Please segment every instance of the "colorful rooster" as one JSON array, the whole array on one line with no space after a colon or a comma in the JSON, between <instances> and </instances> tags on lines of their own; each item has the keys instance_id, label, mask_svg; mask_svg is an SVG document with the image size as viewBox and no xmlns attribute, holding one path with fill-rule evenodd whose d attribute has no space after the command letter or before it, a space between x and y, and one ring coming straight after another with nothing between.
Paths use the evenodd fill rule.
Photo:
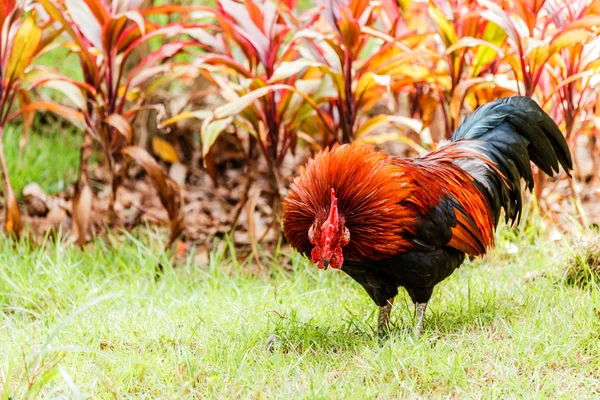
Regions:
<instances>
[{"instance_id":1,"label":"colorful rooster","mask_svg":"<svg viewBox=\"0 0 600 400\"><path fill-rule=\"evenodd\" d=\"M284 202L284 232L290 244L299 251L310 256L312 261L321 269L332 268L341 269L361 284L380 309L378 333L383 337L389 329L389 314L399 286L404 287L417 307L417 334L421 335L426 308L434 287L463 263L466 254L470 256L482 255L494 242L494 232L503 209L507 222L518 222L522 210L521 177L531 191L534 184L530 161L550 176L559 171L559 164L568 174L572 167L572 159L566 141L555 123L534 101L526 97L516 96L495 101L481 107L468 117L453 135L452 141L423 157L406 159L391 156L358 144L335 146L320 153L306 165L295 179Z\"/></svg>"}]
</instances>

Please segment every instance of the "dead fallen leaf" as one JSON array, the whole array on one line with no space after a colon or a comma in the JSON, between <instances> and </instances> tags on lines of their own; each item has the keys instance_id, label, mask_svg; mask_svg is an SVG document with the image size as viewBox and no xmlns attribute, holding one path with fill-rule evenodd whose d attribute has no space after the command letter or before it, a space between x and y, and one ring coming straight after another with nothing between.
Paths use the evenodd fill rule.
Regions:
<instances>
[{"instance_id":1,"label":"dead fallen leaf","mask_svg":"<svg viewBox=\"0 0 600 400\"><path fill-rule=\"evenodd\" d=\"M91 188L87 183L84 183L79 191L77 191L73 200L73 224L72 237L81 247L86 243L89 232L91 216L93 195Z\"/></svg>"},{"instance_id":2,"label":"dead fallen leaf","mask_svg":"<svg viewBox=\"0 0 600 400\"><path fill-rule=\"evenodd\" d=\"M155 136L152 140L152 147L154 154L162 160L168 163L174 163L179 162L179 157L177 152L171 144L165 140L159 137Z\"/></svg>"},{"instance_id":3,"label":"dead fallen leaf","mask_svg":"<svg viewBox=\"0 0 600 400\"><path fill-rule=\"evenodd\" d=\"M170 236L166 246L170 246L180 235L183 231L185 227L185 223L183 209L183 198L181 189L177 183L168 176L152 156L142 148L134 146L130 146L121 150L122 153L130 157L143 167L144 169L152 179L157 187L161 202L169 215L170 223Z\"/></svg>"}]
</instances>

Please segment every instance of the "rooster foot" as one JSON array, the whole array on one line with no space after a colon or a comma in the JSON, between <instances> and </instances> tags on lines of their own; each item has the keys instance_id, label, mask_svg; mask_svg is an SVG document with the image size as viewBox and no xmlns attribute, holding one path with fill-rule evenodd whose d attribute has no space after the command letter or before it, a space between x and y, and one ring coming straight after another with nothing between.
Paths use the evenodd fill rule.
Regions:
<instances>
[{"instance_id":1,"label":"rooster foot","mask_svg":"<svg viewBox=\"0 0 600 400\"><path fill-rule=\"evenodd\" d=\"M424 303L415 303L417 311L417 323L415 331L418 338L419 336L419 339L422 335L424 322L424 318L428 303L426 302Z\"/></svg>"},{"instance_id":2,"label":"rooster foot","mask_svg":"<svg viewBox=\"0 0 600 400\"><path fill-rule=\"evenodd\" d=\"M380 306L380 312L378 320L378 335L381 340L386 337L390 331L390 323L389 319L394 299L395 298L387 299L387 304L383 306Z\"/></svg>"}]
</instances>

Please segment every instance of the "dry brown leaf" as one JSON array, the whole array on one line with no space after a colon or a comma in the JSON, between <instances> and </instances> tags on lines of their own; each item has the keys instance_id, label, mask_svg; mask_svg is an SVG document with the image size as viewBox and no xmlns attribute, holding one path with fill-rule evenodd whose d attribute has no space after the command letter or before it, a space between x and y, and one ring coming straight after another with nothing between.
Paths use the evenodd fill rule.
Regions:
<instances>
[{"instance_id":1,"label":"dry brown leaf","mask_svg":"<svg viewBox=\"0 0 600 400\"><path fill-rule=\"evenodd\" d=\"M72 215L73 219L73 223L72 238L82 247L87 241L89 230L91 217L93 194L90 186L86 183L84 183L81 188L76 191L73 201L73 211Z\"/></svg>"},{"instance_id":2,"label":"dry brown leaf","mask_svg":"<svg viewBox=\"0 0 600 400\"><path fill-rule=\"evenodd\" d=\"M183 231L185 227L183 203L183 197L179 185L167 175L154 158L146 151L140 147L132 146L121 149L122 153L130 157L143 167L157 187L161 202L169 215L171 232L167 246L170 246L180 235Z\"/></svg>"},{"instance_id":3,"label":"dry brown leaf","mask_svg":"<svg viewBox=\"0 0 600 400\"><path fill-rule=\"evenodd\" d=\"M163 139L155 136L152 140L152 147L154 154L162 160L168 163L174 163L179 162L179 157L177 152L173 146L170 143Z\"/></svg>"}]
</instances>

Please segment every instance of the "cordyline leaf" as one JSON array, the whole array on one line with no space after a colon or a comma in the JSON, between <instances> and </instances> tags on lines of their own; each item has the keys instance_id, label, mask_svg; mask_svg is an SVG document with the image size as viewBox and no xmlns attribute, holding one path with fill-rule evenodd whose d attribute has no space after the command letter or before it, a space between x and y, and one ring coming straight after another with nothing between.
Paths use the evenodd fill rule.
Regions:
<instances>
[{"instance_id":1,"label":"cordyline leaf","mask_svg":"<svg viewBox=\"0 0 600 400\"><path fill-rule=\"evenodd\" d=\"M130 157L138 163L148 174L156 185L162 205L166 210L170 219L170 237L167 246L170 246L179 236L183 231L185 227L183 207L183 198L180 187L174 180L169 177L152 156L148 152L141 148L136 146L130 146L122 149L121 153Z\"/></svg>"},{"instance_id":2,"label":"cordyline leaf","mask_svg":"<svg viewBox=\"0 0 600 400\"><path fill-rule=\"evenodd\" d=\"M499 47L485 40L472 37L463 37L451 46L446 49L446 54L452 53L459 49L476 47L479 46L485 46L490 48L498 52L502 53L502 49Z\"/></svg>"},{"instance_id":3,"label":"cordyline leaf","mask_svg":"<svg viewBox=\"0 0 600 400\"><path fill-rule=\"evenodd\" d=\"M499 50L499 48L506 39L507 35L500 26L488 20L482 36L482 39L492 45L487 47L485 46L479 47L475 53L472 63L472 67L471 76L478 76L482 69L495 59L500 53L500 57L504 56L503 51Z\"/></svg>"},{"instance_id":4,"label":"cordyline leaf","mask_svg":"<svg viewBox=\"0 0 600 400\"><path fill-rule=\"evenodd\" d=\"M108 11L104 5L101 0L83 0L87 5L93 14L95 18L101 26L104 26L109 17Z\"/></svg>"},{"instance_id":5,"label":"cordyline leaf","mask_svg":"<svg viewBox=\"0 0 600 400\"><path fill-rule=\"evenodd\" d=\"M222 131L226 129L233 121L233 117L231 116L226 118L217 120L205 119L201 129L202 152L203 158L207 155L211 148Z\"/></svg>"},{"instance_id":6,"label":"cordyline leaf","mask_svg":"<svg viewBox=\"0 0 600 400\"><path fill-rule=\"evenodd\" d=\"M515 8L520 16L525 22L529 30L530 35L533 35L534 30L537 20L537 15L539 11L544 4L545 0L519 0L514 3Z\"/></svg>"},{"instance_id":7,"label":"cordyline leaf","mask_svg":"<svg viewBox=\"0 0 600 400\"><path fill-rule=\"evenodd\" d=\"M450 115L454 122L458 124L460 113L463 108L464 100L467 92L476 85L487 82L493 85L493 82L490 81L483 77L477 77L461 81L455 88L453 92L449 109L450 109Z\"/></svg>"},{"instance_id":8,"label":"cordyline leaf","mask_svg":"<svg viewBox=\"0 0 600 400\"><path fill-rule=\"evenodd\" d=\"M53 112L61 116L72 119L76 121L82 122L84 121L84 117L82 113L71 108L54 103L48 102L36 102L28 105L18 110L11 114L7 117L9 121L15 118L19 115L27 113L33 111L48 111Z\"/></svg>"},{"instance_id":9,"label":"cordyline leaf","mask_svg":"<svg viewBox=\"0 0 600 400\"><path fill-rule=\"evenodd\" d=\"M459 40L455 30L451 22L447 20L443 13L435 6L433 2L430 2L428 9L429 15L433 21L444 44L446 48L448 48L455 44Z\"/></svg>"},{"instance_id":10,"label":"cordyline leaf","mask_svg":"<svg viewBox=\"0 0 600 400\"><path fill-rule=\"evenodd\" d=\"M398 2L395 0L381 0L380 2L382 7L390 20L391 23L393 24L398 20L400 19L400 8Z\"/></svg>"},{"instance_id":11,"label":"cordyline leaf","mask_svg":"<svg viewBox=\"0 0 600 400\"><path fill-rule=\"evenodd\" d=\"M575 29L571 30L567 30L551 39L549 53L553 54L567 47L572 46L576 44L585 44L592 40L596 38L596 35L588 31L581 29Z\"/></svg>"},{"instance_id":12,"label":"cordyline leaf","mask_svg":"<svg viewBox=\"0 0 600 400\"><path fill-rule=\"evenodd\" d=\"M81 36L74 30L69 21L63 16L63 11L56 7L51 0L35 0L40 4L41 4L52 19L59 22L66 31L76 43L80 50L80 55L86 67L89 71L93 71L96 67L95 63L90 54L86 45L82 40ZM74 0L79 1L81 0Z\"/></svg>"},{"instance_id":13,"label":"cordyline leaf","mask_svg":"<svg viewBox=\"0 0 600 400\"><path fill-rule=\"evenodd\" d=\"M360 126L355 135L355 140L369 133L379 127L388 123L388 115L378 115L371 118L365 122L360 124Z\"/></svg>"},{"instance_id":14,"label":"cordyline leaf","mask_svg":"<svg viewBox=\"0 0 600 400\"><path fill-rule=\"evenodd\" d=\"M239 114L244 109L260 98L271 92L279 90L294 90L296 89L288 85L280 84L273 85L267 86L255 90L249 93L248 93L236 100L218 107L214 111L214 115L215 119L220 119Z\"/></svg>"},{"instance_id":15,"label":"cordyline leaf","mask_svg":"<svg viewBox=\"0 0 600 400\"><path fill-rule=\"evenodd\" d=\"M148 80L171 70L172 65L165 64L152 67L147 67L143 69L136 74L129 78L128 84L119 89L123 90L118 94L121 96L125 95L124 89L132 90L139 87Z\"/></svg>"},{"instance_id":16,"label":"cordyline leaf","mask_svg":"<svg viewBox=\"0 0 600 400\"><path fill-rule=\"evenodd\" d=\"M408 145L416 151L417 151L419 155L423 155L429 152L424 148L405 135L400 133L392 133L388 132L375 135L371 135L363 137L359 141L364 143L375 144L381 144L386 142L395 141L404 143Z\"/></svg>"},{"instance_id":17,"label":"cordyline leaf","mask_svg":"<svg viewBox=\"0 0 600 400\"><path fill-rule=\"evenodd\" d=\"M215 10L212 8L206 6L190 5L163 4L140 10L141 14L146 17L153 15L158 15L163 16L173 14L184 14L182 15L187 16L194 12L205 12L209 15L214 15Z\"/></svg>"},{"instance_id":18,"label":"cordyline leaf","mask_svg":"<svg viewBox=\"0 0 600 400\"><path fill-rule=\"evenodd\" d=\"M480 77L471 78L460 82L454 90L450 105L450 115L458 126L460 114L463 108L467 94L475 89L500 87L515 94L519 93L518 82L506 80L504 76L499 75L492 78L492 79Z\"/></svg>"},{"instance_id":19,"label":"cordyline leaf","mask_svg":"<svg viewBox=\"0 0 600 400\"><path fill-rule=\"evenodd\" d=\"M86 107L86 97L82 92L82 87L85 87L84 91L88 89L83 82L79 82L61 78L54 79L49 77L48 79L34 83L29 89L43 86L57 91L64 95L68 100L72 102L75 107L80 110L84 110ZM90 92L95 94L95 89Z\"/></svg>"},{"instance_id":20,"label":"cordyline leaf","mask_svg":"<svg viewBox=\"0 0 600 400\"><path fill-rule=\"evenodd\" d=\"M225 66L232 69L237 73L247 78L251 79L255 79L254 75L247 69L242 65L233 59L229 57L225 56L212 56L199 60L206 64L211 65Z\"/></svg>"},{"instance_id":21,"label":"cordyline leaf","mask_svg":"<svg viewBox=\"0 0 600 400\"><path fill-rule=\"evenodd\" d=\"M18 29L14 38L6 69L5 78L5 82L9 82L20 77L29 64L31 63L39 47L42 36L42 30L37 25L33 15L29 15Z\"/></svg>"},{"instance_id":22,"label":"cordyline leaf","mask_svg":"<svg viewBox=\"0 0 600 400\"><path fill-rule=\"evenodd\" d=\"M412 130L417 133L420 133L423 129L423 123L417 119L412 118L398 115L388 115L387 118L389 122L395 124L403 126Z\"/></svg>"},{"instance_id":23,"label":"cordyline leaf","mask_svg":"<svg viewBox=\"0 0 600 400\"><path fill-rule=\"evenodd\" d=\"M127 11L119 15L118 16L122 15L126 17L130 20L137 24L138 27L142 35L145 35L146 31L146 21L145 21L143 16L137 11L130 10L132 11Z\"/></svg>"},{"instance_id":24,"label":"cordyline leaf","mask_svg":"<svg viewBox=\"0 0 600 400\"><path fill-rule=\"evenodd\" d=\"M254 20L251 15L252 7L252 3L246 1L244 5L230 0L218 0L222 10L234 20L230 25L237 33L242 35L255 49L264 64L268 64L269 40L263 31L263 27L256 24L256 16Z\"/></svg>"},{"instance_id":25,"label":"cordyline leaf","mask_svg":"<svg viewBox=\"0 0 600 400\"><path fill-rule=\"evenodd\" d=\"M592 16L588 16L575 21L571 24L569 25L568 29L597 29L600 25L600 17L599 15L596 15Z\"/></svg>"},{"instance_id":26,"label":"cordyline leaf","mask_svg":"<svg viewBox=\"0 0 600 400\"><path fill-rule=\"evenodd\" d=\"M113 18L114 17L109 17L107 22L103 25L102 32L102 40L103 46L107 54L109 54L117 44L119 40L119 36L124 29L127 22L127 18L123 15ZM140 36L139 28L134 30L135 33L131 39L134 40Z\"/></svg>"},{"instance_id":27,"label":"cordyline leaf","mask_svg":"<svg viewBox=\"0 0 600 400\"><path fill-rule=\"evenodd\" d=\"M152 139L152 149L155 155L163 161L170 163L174 163L179 162L179 157L177 152L171 144L165 140L155 135Z\"/></svg>"},{"instance_id":28,"label":"cordyline leaf","mask_svg":"<svg viewBox=\"0 0 600 400\"><path fill-rule=\"evenodd\" d=\"M9 15L15 8L16 0L7 0L5 1L0 1L0 28L2 28L5 22L7 22Z\"/></svg>"},{"instance_id":29,"label":"cordyline leaf","mask_svg":"<svg viewBox=\"0 0 600 400\"><path fill-rule=\"evenodd\" d=\"M489 9L483 10L480 14L481 17L498 25L508 36L511 40L511 45L514 47L518 47L520 42L520 36L515 26L506 13L496 4L492 2L485 0L479 0L480 3L484 5Z\"/></svg>"},{"instance_id":30,"label":"cordyline leaf","mask_svg":"<svg viewBox=\"0 0 600 400\"><path fill-rule=\"evenodd\" d=\"M189 45L193 45L193 43L179 41L175 42L168 43L162 46L157 50L146 56L143 61L133 68L129 74L129 79L131 80L145 68L149 68L149 67L175 55L181 51L185 47Z\"/></svg>"},{"instance_id":31,"label":"cordyline leaf","mask_svg":"<svg viewBox=\"0 0 600 400\"><path fill-rule=\"evenodd\" d=\"M277 81L289 78L299 73L305 69L311 67L320 68L325 67L324 65L315 61L304 59L300 59L292 61L285 61L281 63L275 70L271 77L270 81Z\"/></svg>"},{"instance_id":32,"label":"cordyline leaf","mask_svg":"<svg viewBox=\"0 0 600 400\"><path fill-rule=\"evenodd\" d=\"M552 92L546 98L551 99L553 95L559 92L559 90L572 83L579 80L584 78L588 78L598 74L600 71L596 70L586 70L572 75L563 80L560 81L557 85L552 88Z\"/></svg>"},{"instance_id":33,"label":"cordyline leaf","mask_svg":"<svg viewBox=\"0 0 600 400\"><path fill-rule=\"evenodd\" d=\"M355 90L355 96L357 100L357 108L367 110L371 108L376 102L380 100L382 91L389 91L392 81L390 75L379 75L369 72L360 77Z\"/></svg>"},{"instance_id":34,"label":"cordyline leaf","mask_svg":"<svg viewBox=\"0 0 600 400\"><path fill-rule=\"evenodd\" d=\"M318 116L327 128L331 129L325 116L313 99L292 86L283 84L276 84L268 86L262 87L244 95L224 105L217 107L213 113L214 120L220 120L232 116L236 116L243 113L243 111L255 101L269 93L274 91L281 90L291 91L299 94L316 111ZM210 120L205 120L204 123L209 124Z\"/></svg>"},{"instance_id":35,"label":"cordyline leaf","mask_svg":"<svg viewBox=\"0 0 600 400\"><path fill-rule=\"evenodd\" d=\"M127 141L125 142L129 144L133 142L133 131L130 123L122 115L118 114L110 114L104 121L104 122L116 129L123 137Z\"/></svg>"},{"instance_id":36,"label":"cordyline leaf","mask_svg":"<svg viewBox=\"0 0 600 400\"><path fill-rule=\"evenodd\" d=\"M172 118L168 119L164 121L159 124L159 128L163 128L183 120L190 119L194 118L203 120L212 116L212 112L205 110L197 110L199 111L183 112Z\"/></svg>"},{"instance_id":37,"label":"cordyline leaf","mask_svg":"<svg viewBox=\"0 0 600 400\"><path fill-rule=\"evenodd\" d=\"M87 83L72 79L68 77L56 68L40 65L32 65L25 73L22 80L30 85L28 90L32 90L37 87L46 85L49 82L59 81L68 82L69 84L74 86L84 93L86 93L93 97L95 97L97 93L94 87ZM63 93L67 97L71 97L67 93Z\"/></svg>"},{"instance_id":38,"label":"cordyline leaf","mask_svg":"<svg viewBox=\"0 0 600 400\"><path fill-rule=\"evenodd\" d=\"M65 0L66 7L73 21L86 39L92 43L95 48L103 52L105 51L102 39L102 27L101 23L87 5L85 1L79 0Z\"/></svg>"},{"instance_id":39,"label":"cordyline leaf","mask_svg":"<svg viewBox=\"0 0 600 400\"><path fill-rule=\"evenodd\" d=\"M226 54L227 52L223 41L221 36L212 34L208 32L204 29L199 27L190 27L185 30L185 33L193 38L200 43L201 43L216 51L216 52Z\"/></svg>"},{"instance_id":40,"label":"cordyline leaf","mask_svg":"<svg viewBox=\"0 0 600 400\"><path fill-rule=\"evenodd\" d=\"M341 9L342 13L342 17L338 21L338 27L340 31L343 42L346 48L350 50L350 52L354 57L358 56L361 44L361 31L360 26L357 20L353 18L352 14L348 8L344 7Z\"/></svg>"}]
</instances>

